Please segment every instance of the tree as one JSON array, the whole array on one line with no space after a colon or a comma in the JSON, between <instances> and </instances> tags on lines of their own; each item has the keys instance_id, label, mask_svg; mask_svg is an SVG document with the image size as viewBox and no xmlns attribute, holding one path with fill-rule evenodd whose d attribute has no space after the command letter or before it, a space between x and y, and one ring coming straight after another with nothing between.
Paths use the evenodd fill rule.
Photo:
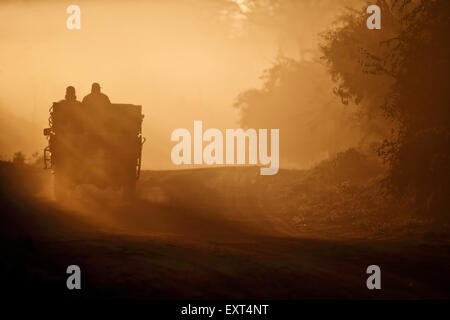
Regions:
<instances>
[{"instance_id":1,"label":"tree","mask_svg":"<svg viewBox=\"0 0 450 320\"><path fill-rule=\"evenodd\" d=\"M259 128L280 128L280 160L284 167L307 167L324 159L333 154L358 144L362 136L362 131L355 120L357 110L350 105L345 111L331 91L332 83L326 73L326 69L317 61L300 61L283 57L279 57L272 67L265 71L262 77L263 85L261 89L251 89L240 94L233 105L241 111L241 122L244 127Z\"/></svg>"},{"instance_id":2,"label":"tree","mask_svg":"<svg viewBox=\"0 0 450 320\"><path fill-rule=\"evenodd\" d=\"M13 159L13 163L19 165L21 165L25 164L26 157L25 156L21 151L14 153Z\"/></svg>"},{"instance_id":3,"label":"tree","mask_svg":"<svg viewBox=\"0 0 450 320\"><path fill-rule=\"evenodd\" d=\"M357 11L353 10L340 19L337 26L323 35L324 42L322 50L330 72L338 86L335 91L344 102L351 100L361 104L367 115L381 111L386 119L391 121L391 136L383 141L378 152L390 166L390 184L392 191L412 198L416 207L423 211L448 213L449 204L448 196L449 186L448 164L450 147L449 140L449 47L447 39L449 31L450 2L445 0L380 0L376 3L382 8L382 30L367 30L365 23L366 15L365 10Z\"/></svg>"}]
</instances>

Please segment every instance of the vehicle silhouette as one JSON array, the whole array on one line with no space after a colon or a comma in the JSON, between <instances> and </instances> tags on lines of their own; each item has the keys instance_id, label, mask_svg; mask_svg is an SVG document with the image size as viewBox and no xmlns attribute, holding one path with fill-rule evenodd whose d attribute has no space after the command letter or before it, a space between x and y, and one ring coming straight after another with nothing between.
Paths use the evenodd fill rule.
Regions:
<instances>
[{"instance_id":1,"label":"vehicle silhouette","mask_svg":"<svg viewBox=\"0 0 450 320\"><path fill-rule=\"evenodd\" d=\"M67 99L54 103L50 109L49 128L44 129L44 135L48 137L49 144L44 150L44 158L45 168L54 170L54 191L56 200L64 200L75 186L83 184L91 184L101 188L112 187L122 189L125 198L131 198L135 195L136 182L140 174L142 155L142 146L145 140L142 136L142 124L144 116L142 114L142 106L129 104L79 102L74 99Z\"/></svg>"}]
</instances>

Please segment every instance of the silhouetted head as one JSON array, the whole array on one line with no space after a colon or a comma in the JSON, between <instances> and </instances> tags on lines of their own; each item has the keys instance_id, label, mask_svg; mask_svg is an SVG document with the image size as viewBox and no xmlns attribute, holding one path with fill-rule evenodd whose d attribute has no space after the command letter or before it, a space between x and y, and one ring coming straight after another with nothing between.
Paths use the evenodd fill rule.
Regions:
<instances>
[{"instance_id":1,"label":"silhouetted head","mask_svg":"<svg viewBox=\"0 0 450 320\"><path fill-rule=\"evenodd\" d=\"M101 88L99 84L97 83L93 83L91 89L91 93L100 93L100 88Z\"/></svg>"},{"instance_id":2,"label":"silhouetted head","mask_svg":"<svg viewBox=\"0 0 450 320\"><path fill-rule=\"evenodd\" d=\"M68 86L66 89L65 99L71 101L76 100L76 96L75 89L73 86Z\"/></svg>"}]
</instances>

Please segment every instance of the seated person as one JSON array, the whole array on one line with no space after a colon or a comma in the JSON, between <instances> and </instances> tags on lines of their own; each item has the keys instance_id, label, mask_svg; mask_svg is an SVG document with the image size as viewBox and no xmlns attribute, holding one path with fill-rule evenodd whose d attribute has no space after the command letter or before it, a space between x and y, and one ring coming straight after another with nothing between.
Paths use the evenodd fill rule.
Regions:
<instances>
[{"instance_id":1,"label":"seated person","mask_svg":"<svg viewBox=\"0 0 450 320\"><path fill-rule=\"evenodd\" d=\"M68 86L66 89L65 99L59 101L59 103L64 102L71 102L80 103L76 98L75 88L72 86Z\"/></svg>"},{"instance_id":2,"label":"seated person","mask_svg":"<svg viewBox=\"0 0 450 320\"><path fill-rule=\"evenodd\" d=\"M111 103L107 95L106 95L101 92L101 88L99 84L97 83L93 83L91 89L91 93L85 96L83 99L82 103L86 105L93 106L101 106L110 105Z\"/></svg>"},{"instance_id":3,"label":"seated person","mask_svg":"<svg viewBox=\"0 0 450 320\"><path fill-rule=\"evenodd\" d=\"M77 130L76 125L78 122L78 115L80 111L81 102L78 101L76 95L74 86L67 86L66 91L65 98L61 100L55 106L54 104L52 113L53 123L53 129L59 132L70 130Z\"/></svg>"}]
</instances>

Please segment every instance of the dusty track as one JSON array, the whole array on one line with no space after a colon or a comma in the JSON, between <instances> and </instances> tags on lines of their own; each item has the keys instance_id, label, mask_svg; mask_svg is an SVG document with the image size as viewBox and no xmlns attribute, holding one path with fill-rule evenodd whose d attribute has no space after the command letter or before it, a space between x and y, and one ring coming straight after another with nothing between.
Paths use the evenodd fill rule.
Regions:
<instances>
[{"instance_id":1,"label":"dusty track","mask_svg":"<svg viewBox=\"0 0 450 320\"><path fill-rule=\"evenodd\" d=\"M278 215L268 202L268 195L261 196L265 191L252 181L253 188L243 187L248 182L239 181L240 174L221 169L217 173L205 171L199 174L217 175L208 186L210 192L201 189L196 181L199 171L172 172L168 174L153 173L140 184L140 200L130 204L121 203L113 193L97 193L90 197L80 197L71 204L58 204L51 200L39 198L4 198L2 202L2 251L5 257L2 267L12 294L61 298L128 298L161 299L195 298L204 299L255 299L376 298L449 298L450 250L447 238L433 237L368 240L358 237L337 239L312 229L307 232L300 230ZM83 290L70 293L65 287L65 268L71 264L80 265L83 275ZM370 291L366 289L366 267L372 264L380 265L382 270L382 291Z\"/></svg>"}]
</instances>

